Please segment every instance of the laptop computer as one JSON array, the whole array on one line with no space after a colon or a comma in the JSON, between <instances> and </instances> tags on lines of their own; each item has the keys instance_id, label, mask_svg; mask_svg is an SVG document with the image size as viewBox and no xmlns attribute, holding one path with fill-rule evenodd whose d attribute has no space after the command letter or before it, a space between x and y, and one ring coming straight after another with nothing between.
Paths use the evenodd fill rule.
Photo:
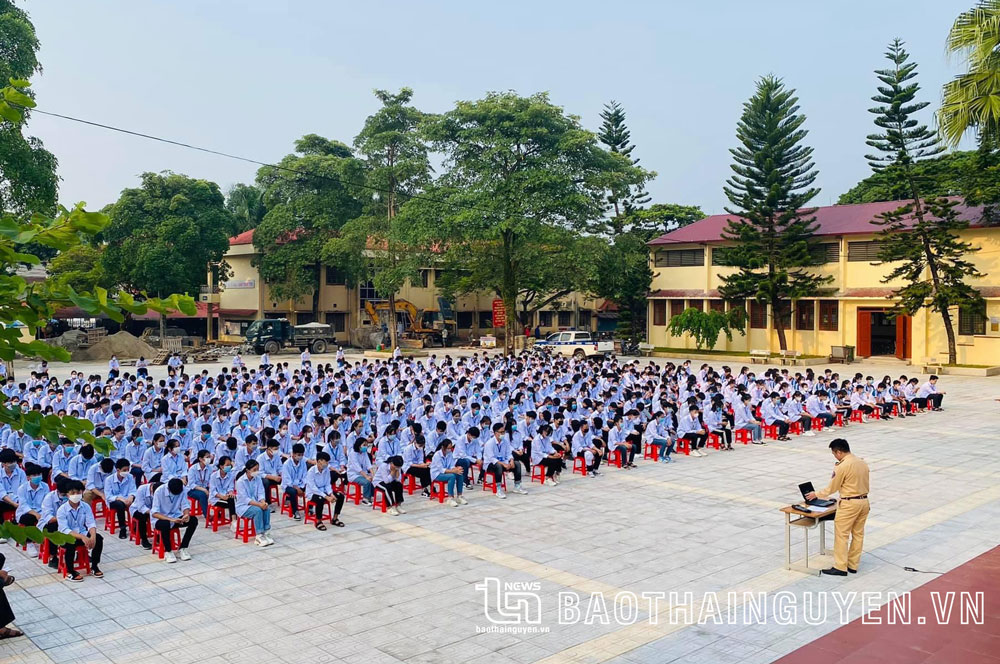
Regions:
<instances>
[{"instance_id":1,"label":"laptop computer","mask_svg":"<svg viewBox=\"0 0 1000 664\"><path fill-rule=\"evenodd\" d=\"M807 500L805 502L810 505L821 507L828 507L834 505L836 501L832 500L815 498L817 499ZM798 485L804 500L807 493L814 492L814 488L812 482L806 482Z\"/></svg>"}]
</instances>

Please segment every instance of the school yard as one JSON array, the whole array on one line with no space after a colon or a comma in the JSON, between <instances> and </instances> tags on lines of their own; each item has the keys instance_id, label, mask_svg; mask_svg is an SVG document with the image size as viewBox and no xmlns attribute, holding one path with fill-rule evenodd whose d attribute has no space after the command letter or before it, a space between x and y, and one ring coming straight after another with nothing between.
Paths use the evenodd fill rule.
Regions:
<instances>
[{"instance_id":1,"label":"school yard","mask_svg":"<svg viewBox=\"0 0 1000 664\"><path fill-rule=\"evenodd\" d=\"M233 540L231 531L199 529L191 548L193 561L168 565L127 541L105 537L104 578L71 585L9 545L2 545L17 583L7 591L25 638L0 643L0 662L160 662L173 664L225 662L503 664L534 662L685 663L770 662L840 626L833 607L822 625L778 624L769 611L766 624L672 624L669 594L660 604L660 622L650 625L642 603L634 624L616 622L614 597L622 592L692 594L696 616L706 592L716 591L726 612L728 591L789 592L798 600L822 590L904 592L935 577L902 570L903 565L939 573L950 570L1000 543L1000 379L944 376L938 386L947 392L943 412L837 430L872 467L871 513L860 573L845 578L808 576L784 569L784 526L779 508L796 501L799 481L824 485L834 461L827 448L831 433L682 459L669 466L641 460L635 470L608 469L600 478L568 477L560 486L529 484L529 495L500 500L478 490L468 494L470 505L455 509L414 496L407 499L408 514L396 518L349 504L342 515L348 527L321 532L275 514L274 546L263 549ZM834 370L897 376L913 367L856 364ZM485 579L494 577L518 593L491 599L489 617L484 606ZM580 598L579 615L559 610L560 596ZM56 366L60 377L72 368L104 372L105 365ZM610 625L590 593L603 593ZM523 622L496 627L490 617ZM802 556L801 533L794 533L798 558ZM855 602L849 617L862 613Z\"/></svg>"}]
</instances>

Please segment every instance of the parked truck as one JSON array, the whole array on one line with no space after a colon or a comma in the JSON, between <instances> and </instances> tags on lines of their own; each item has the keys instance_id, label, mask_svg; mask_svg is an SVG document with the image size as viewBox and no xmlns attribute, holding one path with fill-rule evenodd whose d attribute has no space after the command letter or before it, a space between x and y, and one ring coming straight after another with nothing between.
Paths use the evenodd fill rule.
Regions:
<instances>
[{"instance_id":1,"label":"parked truck","mask_svg":"<svg viewBox=\"0 0 1000 664\"><path fill-rule=\"evenodd\" d=\"M533 347L543 349L548 349L552 352L567 356L573 356L578 358L610 354L614 351L614 341L599 341L593 338L590 332L585 331L567 330L550 334L544 340L536 341Z\"/></svg>"},{"instance_id":2,"label":"parked truck","mask_svg":"<svg viewBox=\"0 0 1000 664\"><path fill-rule=\"evenodd\" d=\"M335 345L336 341L332 325L317 323L310 323L302 325L291 325L287 319L266 319L254 321L247 329L245 337L245 345L253 352L259 354L263 353L274 354L285 348L295 348L302 352L308 348L312 353L326 353L330 345Z\"/></svg>"}]
</instances>

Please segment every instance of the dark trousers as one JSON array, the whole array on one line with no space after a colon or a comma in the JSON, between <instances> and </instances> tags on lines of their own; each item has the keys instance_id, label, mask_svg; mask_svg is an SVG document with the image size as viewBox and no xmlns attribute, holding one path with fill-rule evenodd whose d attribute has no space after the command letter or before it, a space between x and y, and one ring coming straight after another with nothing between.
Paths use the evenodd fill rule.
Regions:
<instances>
[{"instance_id":1,"label":"dark trousers","mask_svg":"<svg viewBox=\"0 0 1000 664\"><path fill-rule=\"evenodd\" d=\"M790 427L788 422L780 420L775 420L774 424L777 428L778 436L779 438L788 436L787 435Z\"/></svg>"},{"instance_id":2,"label":"dark trousers","mask_svg":"<svg viewBox=\"0 0 1000 664\"><path fill-rule=\"evenodd\" d=\"M0 629L5 627L14 621L15 617L2 585L0 585ZM0 552L0 569L5 565L5 556Z\"/></svg>"},{"instance_id":3,"label":"dark trousers","mask_svg":"<svg viewBox=\"0 0 1000 664\"><path fill-rule=\"evenodd\" d=\"M13 521L13 516L16 511L17 507L9 503L5 500L0 500L0 514L4 518L0 518L0 521L5 521L9 520Z\"/></svg>"},{"instance_id":4,"label":"dark trousers","mask_svg":"<svg viewBox=\"0 0 1000 664\"><path fill-rule=\"evenodd\" d=\"M164 552L171 552L170 530L175 527L183 529L181 547L183 549L188 547L195 531L198 526L198 521L197 517L190 516L187 524L175 524L167 520L159 519L155 523L154 528L161 533L161 537L164 545Z\"/></svg>"},{"instance_id":5,"label":"dark trousers","mask_svg":"<svg viewBox=\"0 0 1000 664\"><path fill-rule=\"evenodd\" d=\"M422 489L429 487L431 483L430 468L428 467L411 467L406 473L418 479Z\"/></svg>"},{"instance_id":6,"label":"dark trousers","mask_svg":"<svg viewBox=\"0 0 1000 664\"><path fill-rule=\"evenodd\" d=\"M272 496L271 489L272 486L277 486L277 483L271 480L264 478L262 481L265 497L265 501L270 504L276 501Z\"/></svg>"},{"instance_id":7,"label":"dark trousers","mask_svg":"<svg viewBox=\"0 0 1000 664\"><path fill-rule=\"evenodd\" d=\"M227 509L229 514L230 518L235 518L236 514L235 498L230 498L224 501L216 501L215 506L222 508Z\"/></svg>"},{"instance_id":8,"label":"dark trousers","mask_svg":"<svg viewBox=\"0 0 1000 664\"><path fill-rule=\"evenodd\" d=\"M812 418L808 415L804 415L799 418L799 422L802 428L802 432L809 431L811 428Z\"/></svg>"},{"instance_id":9,"label":"dark trousers","mask_svg":"<svg viewBox=\"0 0 1000 664\"><path fill-rule=\"evenodd\" d=\"M600 465L602 456L599 454L593 454L593 459L591 463L587 468L588 473L589 472L597 471ZM583 459L586 461L585 453L582 452L576 456Z\"/></svg>"},{"instance_id":10,"label":"dark trousers","mask_svg":"<svg viewBox=\"0 0 1000 664\"><path fill-rule=\"evenodd\" d=\"M551 479L555 473L561 472L562 468L562 459L553 457L545 457L541 460L540 465L544 466L546 470L546 476Z\"/></svg>"},{"instance_id":11,"label":"dark trousers","mask_svg":"<svg viewBox=\"0 0 1000 664\"><path fill-rule=\"evenodd\" d=\"M141 543L146 544L149 542L148 531L149 533L150 513L137 512L132 515L136 520Z\"/></svg>"},{"instance_id":12,"label":"dark trousers","mask_svg":"<svg viewBox=\"0 0 1000 664\"><path fill-rule=\"evenodd\" d=\"M107 506L116 513L117 524L120 532L122 533L126 533L128 524L127 513L127 508L123 502L119 500L114 500Z\"/></svg>"},{"instance_id":13,"label":"dark trousers","mask_svg":"<svg viewBox=\"0 0 1000 664\"><path fill-rule=\"evenodd\" d=\"M505 473L506 469L498 463L491 463L486 469L486 471L493 475L498 487L502 485L502 475ZM515 483L520 483L521 479L521 466L519 462L514 461L512 470Z\"/></svg>"},{"instance_id":14,"label":"dark trousers","mask_svg":"<svg viewBox=\"0 0 1000 664\"><path fill-rule=\"evenodd\" d=\"M78 541L73 543L67 544L62 546L66 567L69 572L73 571L77 548L84 545ZM89 552L91 569L98 567L101 559L101 555L103 548L103 539L100 533L97 533L94 548Z\"/></svg>"},{"instance_id":15,"label":"dark trousers","mask_svg":"<svg viewBox=\"0 0 1000 664\"><path fill-rule=\"evenodd\" d=\"M707 442L707 434L700 434L693 432L687 433L682 437L690 442L690 446L692 450L704 448Z\"/></svg>"},{"instance_id":16,"label":"dark trousers","mask_svg":"<svg viewBox=\"0 0 1000 664\"><path fill-rule=\"evenodd\" d=\"M824 426L829 427L833 425L836 420L835 415L829 412L825 412L815 416L823 420Z\"/></svg>"},{"instance_id":17,"label":"dark trousers","mask_svg":"<svg viewBox=\"0 0 1000 664\"><path fill-rule=\"evenodd\" d=\"M386 505L391 506L402 504L404 500L403 489L402 483L398 480L394 480L389 482L380 482L375 488L382 491L385 495Z\"/></svg>"},{"instance_id":18,"label":"dark trousers","mask_svg":"<svg viewBox=\"0 0 1000 664\"><path fill-rule=\"evenodd\" d=\"M711 431L715 434L720 437L720 444L731 448L733 438L733 434L731 428L722 428Z\"/></svg>"},{"instance_id":19,"label":"dark trousers","mask_svg":"<svg viewBox=\"0 0 1000 664\"><path fill-rule=\"evenodd\" d=\"M298 500L299 494L297 488L289 486L285 488L284 495L288 497L288 501L291 507L291 512L292 516L296 515L298 511Z\"/></svg>"},{"instance_id":20,"label":"dark trousers","mask_svg":"<svg viewBox=\"0 0 1000 664\"><path fill-rule=\"evenodd\" d=\"M311 498L310 503L314 506L317 519L317 522L321 522L325 506L327 502L325 497L315 494ZM333 517L337 518L342 510L345 498L343 492L334 491L335 501Z\"/></svg>"},{"instance_id":21,"label":"dark trousers","mask_svg":"<svg viewBox=\"0 0 1000 664\"><path fill-rule=\"evenodd\" d=\"M944 395L940 394L931 394L927 396L927 400L932 404L934 408L941 408L941 405Z\"/></svg>"}]
</instances>

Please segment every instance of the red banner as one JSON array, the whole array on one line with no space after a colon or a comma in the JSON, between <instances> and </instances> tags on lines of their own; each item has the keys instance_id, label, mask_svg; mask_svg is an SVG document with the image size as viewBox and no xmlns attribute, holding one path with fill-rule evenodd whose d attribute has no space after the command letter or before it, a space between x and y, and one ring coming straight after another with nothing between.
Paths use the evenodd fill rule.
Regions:
<instances>
[{"instance_id":1,"label":"red banner","mask_svg":"<svg viewBox=\"0 0 1000 664\"><path fill-rule=\"evenodd\" d=\"M493 327L505 327L506 323L506 312L503 300L501 299L494 299L492 303L492 311L493 315L492 320Z\"/></svg>"}]
</instances>

